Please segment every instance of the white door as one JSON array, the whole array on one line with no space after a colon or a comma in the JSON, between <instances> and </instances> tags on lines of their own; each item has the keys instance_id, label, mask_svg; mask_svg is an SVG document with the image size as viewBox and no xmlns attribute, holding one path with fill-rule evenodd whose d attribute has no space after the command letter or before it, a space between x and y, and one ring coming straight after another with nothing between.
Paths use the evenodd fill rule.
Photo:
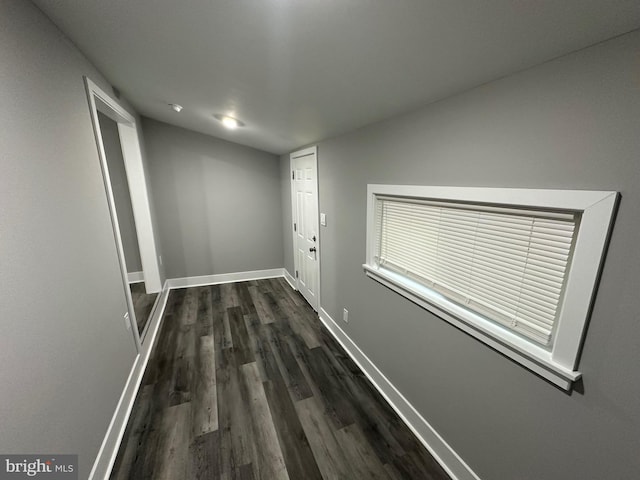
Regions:
<instances>
[{"instance_id":1,"label":"white door","mask_svg":"<svg viewBox=\"0 0 640 480\"><path fill-rule=\"evenodd\" d=\"M318 196L317 181L317 161L316 146L291 154L292 184L292 211L294 235L294 253L296 284L298 289L314 310L318 311L319 265Z\"/></svg>"}]
</instances>

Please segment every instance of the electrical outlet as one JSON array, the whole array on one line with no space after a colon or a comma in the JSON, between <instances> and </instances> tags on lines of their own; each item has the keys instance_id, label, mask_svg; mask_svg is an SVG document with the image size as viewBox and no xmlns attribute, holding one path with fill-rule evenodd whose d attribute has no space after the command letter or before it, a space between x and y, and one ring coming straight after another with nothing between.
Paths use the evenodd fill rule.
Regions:
<instances>
[{"instance_id":1,"label":"electrical outlet","mask_svg":"<svg viewBox=\"0 0 640 480\"><path fill-rule=\"evenodd\" d=\"M347 309L345 307L343 310L343 321L347 323L349 322L348 315L349 317L349 313Z\"/></svg>"},{"instance_id":2,"label":"electrical outlet","mask_svg":"<svg viewBox=\"0 0 640 480\"><path fill-rule=\"evenodd\" d=\"M159 263L162 267L163 263L162 257L160 254L159 256Z\"/></svg>"}]
</instances>

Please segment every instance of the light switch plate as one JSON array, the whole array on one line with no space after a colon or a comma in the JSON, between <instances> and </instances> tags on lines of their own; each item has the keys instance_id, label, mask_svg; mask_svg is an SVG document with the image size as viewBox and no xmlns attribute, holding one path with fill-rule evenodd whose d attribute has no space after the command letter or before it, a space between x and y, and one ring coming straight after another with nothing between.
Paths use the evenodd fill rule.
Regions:
<instances>
[{"instance_id":1,"label":"light switch plate","mask_svg":"<svg viewBox=\"0 0 640 480\"><path fill-rule=\"evenodd\" d=\"M324 213L320 213L320 223L322 226L326 226L327 225L326 220L326 214Z\"/></svg>"}]
</instances>

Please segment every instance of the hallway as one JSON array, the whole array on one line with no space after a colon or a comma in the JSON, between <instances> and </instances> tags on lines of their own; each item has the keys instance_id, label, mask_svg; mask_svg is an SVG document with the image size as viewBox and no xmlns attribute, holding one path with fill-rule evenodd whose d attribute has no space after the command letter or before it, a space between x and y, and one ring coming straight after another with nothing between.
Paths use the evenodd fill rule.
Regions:
<instances>
[{"instance_id":1,"label":"hallway","mask_svg":"<svg viewBox=\"0 0 640 480\"><path fill-rule=\"evenodd\" d=\"M160 329L112 474L112 479L350 479L449 479L446 474L393 411L323 326L313 311L282 278L172 290Z\"/></svg>"}]
</instances>

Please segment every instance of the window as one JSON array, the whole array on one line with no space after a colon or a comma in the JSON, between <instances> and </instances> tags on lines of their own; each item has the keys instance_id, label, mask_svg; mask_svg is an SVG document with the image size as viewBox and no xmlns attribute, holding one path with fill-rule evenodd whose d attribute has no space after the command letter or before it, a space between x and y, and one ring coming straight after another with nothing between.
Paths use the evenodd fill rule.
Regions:
<instances>
[{"instance_id":1,"label":"window","mask_svg":"<svg viewBox=\"0 0 640 480\"><path fill-rule=\"evenodd\" d=\"M499 189L370 185L368 194L367 261L364 267L368 275L455 325L566 390L581 374L576 369L581 343L618 195L613 192Z\"/></svg>"}]
</instances>

